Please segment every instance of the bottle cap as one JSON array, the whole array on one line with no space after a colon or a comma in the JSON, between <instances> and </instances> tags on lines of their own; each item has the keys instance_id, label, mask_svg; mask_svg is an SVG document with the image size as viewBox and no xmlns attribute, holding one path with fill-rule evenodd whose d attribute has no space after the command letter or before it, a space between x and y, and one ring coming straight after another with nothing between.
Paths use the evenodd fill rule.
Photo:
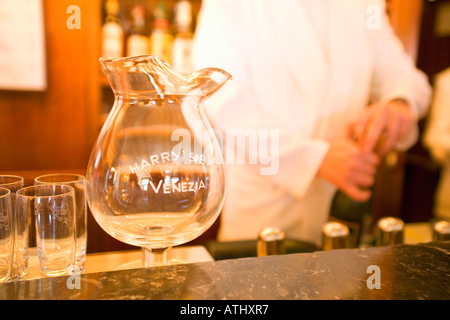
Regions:
<instances>
[{"instance_id":1,"label":"bottle cap","mask_svg":"<svg viewBox=\"0 0 450 320\"><path fill-rule=\"evenodd\" d=\"M277 228L273 227L269 227L262 230L259 234L257 245L257 257L272 255L280 255L286 253L285 244L285 235L283 231Z\"/></svg>"},{"instance_id":2,"label":"bottle cap","mask_svg":"<svg viewBox=\"0 0 450 320\"><path fill-rule=\"evenodd\" d=\"M403 234L404 224L402 220L396 217L386 217L379 220L377 224L377 228L376 243L379 246L383 246L399 244L403 243Z\"/></svg>"},{"instance_id":3,"label":"bottle cap","mask_svg":"<svg viewBox=\"0 0 450 320\"><path fill-rule=\"evenodd\" d=\"M433 225L433 241L446 241L450 240L450 222L448 221L439 221Z\"/></svg>"},{"instance_id":4,"label":"bottle cap","mask_svg":"<svg viewBox=\"0 0 450 320\"><path fill-rule=\"evenodd\" d=\"M341 223L337 222L329 222L324 225L322 232L322 250L327 251L337 249L343 249L348 247L349 235L349 230L347 226Z\"/></svg>"}]
</instances>

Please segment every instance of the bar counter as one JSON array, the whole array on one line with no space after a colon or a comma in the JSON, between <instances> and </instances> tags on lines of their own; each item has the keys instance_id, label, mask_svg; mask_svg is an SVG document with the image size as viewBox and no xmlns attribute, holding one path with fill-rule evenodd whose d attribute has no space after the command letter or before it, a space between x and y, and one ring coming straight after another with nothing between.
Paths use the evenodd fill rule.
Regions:
<instances>
[{"instance_id":1,"label":"bar counter","mask_svg":"<svg viewBox=\"0 0 450 320\"><path fill-rule=\"evenodd\" d=\"M430 242L411 245L406 244L393 246L358 249L347 249L251 258L246 258L184 264L145 269L141 268L114 271L87 273L79 275L79 289L73 287L74 279L67 276L8 283L0 285L0 299L68 299L111 299L130 300L141 299L176 300L293 300L301 299L322 300L374 300L450 300L450 242Z\"/></svg>"}]
</instances>

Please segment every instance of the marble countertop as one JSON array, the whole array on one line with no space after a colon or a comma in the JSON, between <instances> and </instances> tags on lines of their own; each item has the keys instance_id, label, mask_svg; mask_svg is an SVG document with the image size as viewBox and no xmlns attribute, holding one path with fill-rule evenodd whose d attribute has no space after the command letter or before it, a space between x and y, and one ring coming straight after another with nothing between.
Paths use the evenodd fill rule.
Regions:
<instances>
[{"instance_id":1,"label":"marble countertop","mask_svg":"<svg viewBox=\"0 0 450 320\"><path fill-rule=\"evenodd\" d=\"M138 299L179 300L287 300L308 299L317 300L390 299L413 300L450 299L450 242L433 243L325 251L253 258L247 258L177 265L147 269L143 268L83 274L67 277L46 278L27 281L7 283L0 285L0 299L119 299L123 300Z\"/></svg>"}]
</instances>

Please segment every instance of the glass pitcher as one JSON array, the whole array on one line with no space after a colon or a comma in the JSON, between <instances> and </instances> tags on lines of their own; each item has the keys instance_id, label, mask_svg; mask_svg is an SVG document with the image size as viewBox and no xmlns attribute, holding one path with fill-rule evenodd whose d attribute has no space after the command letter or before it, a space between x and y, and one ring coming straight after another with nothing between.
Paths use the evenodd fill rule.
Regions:
<instances>
[{"instance_id":1,"label":"glass pitcher","mask_svg":"<svg viewBox=\"0 0 450 320\"><path fill-rule=\"evenodd\" d=\"M170 248L194 239L206 231L216 220L223 206L225 181L222 153L215 135L200 105L201 100L218 90L231 76L225 71L215 68L207 68L187 76L176 73L166 61L156 56L140 56L100 60L115 95L114 105L103 127L90 157L86 175L88 204L95 219L106 232L120 241L144 248L144 267L171 264Z\"/></svg>"}]
</instances>

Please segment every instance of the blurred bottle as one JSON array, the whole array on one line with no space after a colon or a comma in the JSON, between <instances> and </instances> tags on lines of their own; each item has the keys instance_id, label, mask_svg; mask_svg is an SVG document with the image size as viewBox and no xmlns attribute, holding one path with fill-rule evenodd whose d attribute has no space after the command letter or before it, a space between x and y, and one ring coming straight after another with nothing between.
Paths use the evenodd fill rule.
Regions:
<instances>
[{"instance_id":1,"label":"blurred bottle","mask_svg":"<svg viewBox=\"0 0 450 320\"><path fill-rule=\"evenodd\" d=\"M105 4L106 17L102 29L102 56L107 57L114 58L123 56L124 33L122 28L118 17L119 9L119 4L118 0L107 0Z\"/></svg>"},{"instance_id":2,"label":"blurred bottle","mask_svg":"<svg viewBox=\"0 0 450 320\"><path fill-rule=\"evenodd\" d=\"M341 223L337 222L328 222L323 226L322 233L322 250L327 251L338 249L343 249L348 248L349 244L349 238L350 234L349 230L347 226Z\"/></svg>"},{"instance_id":3,"label":"blurred bottle","mask_svg":"<svg viewBox=\"0 0 450 320\"><path fill-rule=\"evenodd\" d=\"M263 229L260 233L258 237L257 244L257 256L259 257L271 255L281 255L286 253L285 242L285 235L283 231L277 228L270 227Z\"/></svg>"},{"instance_id":4,"label":"blurred bottle","mask_svg":"<svg viewBox=\"0 0 450 320\"><path fill-rule=\"evenodd\" d=\"M132 15L133 19L132 24L130 28L129 35L127 41L127 56L131 56L144 55L149 54L149 43L148 30L146 26L145 17L145 9L142 5L138 4L132 10Z\"/></svg>"},{"instance_id":5,"label":"blurred bottle","mask_svg":"<svg viewBox=\"0 0 450 320\"><path fill-rule=\"evenodd\" d=\"M450 239L450 222L448 221L439 221L433 225L433 241L449 241Z\"/></svg>"},{"instance_id":6,"label":"blurred bottle","mask_svg":"<svg viewBox=\"0 0 450 320\"><path fill-rule=\"evenodd\" d=\"M182 0L175 5L175 20L176 34L173 45L172 52L172 64L175 70L183 74L190 74L194 71L192 61L193 34L192 29L192 10L191 3L186 0Z\"/></svg>"},{"instance_id":7,"label":"blurred bottle","mask_svg":"<svg viewBox=\"0 0 450 320\"><path fill-rule=\"evenodd\" d=\"M383 246L394 245L403 243L404 233L404 222L400 219L396 217L386 217L379 220L377 224L376 235L376 246Z\"/></svg>"},{"instance_id":8,"label":"blurred bottle","mask_svg":"<svg viewBox=\"0 0 450 320\"><path fill-rule=\"evenodd\" d=\"M164 1L158 1L154 14L154 24L150 39L150 48L151 54L162 57L171 64L172 56L171 54L173 41L173 37L169 30L169 23L167 19L167 13L166 6Z\"/></svg>"}]
</instances>

